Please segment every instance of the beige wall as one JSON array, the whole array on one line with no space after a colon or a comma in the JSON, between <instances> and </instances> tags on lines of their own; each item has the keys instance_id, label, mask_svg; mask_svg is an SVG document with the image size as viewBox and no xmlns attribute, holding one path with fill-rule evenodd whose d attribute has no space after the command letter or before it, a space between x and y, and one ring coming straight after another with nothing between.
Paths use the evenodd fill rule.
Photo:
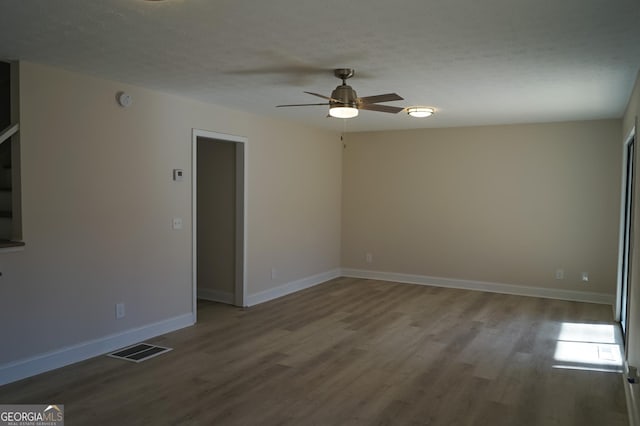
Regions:
<instances>
[{"instance_id":1,"label":"beige wall","mask_svg":"<svg viewBox=\"0 0 640 426\"><path fill-rule=\"evenodd\" d=\"M199 138L197 152L197 259L197 281L198 289L212 290L227 296L233 301L235 287L235 253L236 199L235 195L236 187L236 144L203 138Z\"/></svg>"},{"instance_id":2,"label":"beige wall","mask_svg":"<svg viewBox=\"0 0 640 426\"><path fill-rule=\"evenodd\" d=\"M182 98L31 63L21 63L21 112L23 236L27 246L23 252L1 254L0 303L0 365L156 322L191 312L191 131L195 128L248 137L247 282L249 295L339 267L340 239L341 145L337 134L238 112ZM131 108L120 108L115 101L116 92L125 90L135 99ZM115 321L114 303L126 302L126 318ZM184 182L172 182L172 168L185 169ZM173 217L183 217L184 228L180 231L170 229ZM277 279L271 280L271 267L279 268Z\"/></svg>"},{"instance_id":3,"label":"beige wall","mask_svg":"<svg viewBox=\"0 0 640 426\"><path fill-rule=\"evenodd\" d=\"M608 121L350 134L344 151L336 134L214 106L175 96L30 63L21 64L21 124L24 251L0 254L0 342L0 367L8 363L185 314L191 312L191 129L196 128L247 137L247 283L249 296L342 266L366 269L613 294L615 288L619 210L621 121ZM135 102L128 110L117 106L114 95L123 89L132 94ZM126 302L126 318L114 319L114 304ZM170 229L172 217L183 217L184 227L180 232ZM185 169L184 182L173 182L171 172L175 168ZM558 281L552 277L557 266L565 268L566 280ZM582 270L592 275L588 286L578 280ZM640 339L634 337L635 357L640 358ZM629 109L638 110L638 88ZM363 261L366 251L374 254L372 265ZM640 307L640 289L632 295Z\"/></svg>"},{"instance_id":4,"label":"beige wall","mask_svg":"<svg viewBox=\"0 0 640 426\"><path fill-rule=\"evenodd\" d=\"M631 265L631 280L629 300L628 335L627 356L629 364L636 367L640 366L640 231L640 206L638 200L640 200L640 180L638 176L640 160L638 152L638 134L636 128L636 156L635 160L636 168L634 183L634 214L633 225L634 229L633 240L633 251ZM623 133L625 139L633 129L640 107L640 75L636 81L623 121L624 124Z\"/></svg>"},{"instance_id":5,"label":"beige wall","mask_svg":"<svg viewBox=\"0 0 640 426\"><path fill-rule=\"evenodd\" d=\"M615 292L621 173L620 120L602 121L365 133L349 134L343 157L343 206L342 267L477 281L611 294ZM556 268L564 268L565 280L555 280ZM591 276L588 285L581 282L580 275L584 270ZM373 263L365 263L365 252L373 255Z\"/></svg>"}]
</instances>

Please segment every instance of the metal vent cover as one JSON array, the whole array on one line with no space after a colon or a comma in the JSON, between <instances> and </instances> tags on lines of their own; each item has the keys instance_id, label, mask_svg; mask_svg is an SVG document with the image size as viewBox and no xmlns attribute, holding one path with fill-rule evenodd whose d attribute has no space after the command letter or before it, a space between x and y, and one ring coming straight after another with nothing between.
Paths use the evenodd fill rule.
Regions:
<instances>
[{"instance_id":1,"label":"metal vent cover","mask_svg":"<svg viewBox=\"0 0 640 426\"><path fill-rule=\"evenodd\" d=\"M127 360L132 362L139 363L147 360L172 350L172 348L170 348L144 343L141 343L122 349L108 355L110 357Z\"/></svg>"}]
</instances>

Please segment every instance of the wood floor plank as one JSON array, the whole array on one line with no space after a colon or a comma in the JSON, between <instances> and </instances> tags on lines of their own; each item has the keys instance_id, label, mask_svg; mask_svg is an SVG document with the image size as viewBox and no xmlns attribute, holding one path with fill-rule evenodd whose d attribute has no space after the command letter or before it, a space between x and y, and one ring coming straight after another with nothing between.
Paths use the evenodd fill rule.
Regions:
<instances>
[{"instance_id":1,"label":"wood floor plank","mask_svg":"<svg viewBox=\"0 0 640 426\"><path fill-rule=\"evenodd\" d=\"M428 425L433 426L474 425L590 425L627 426L624 390L618 373L579 369L580 363L559 368L556 351L563 323L613 325L610 306L348 278L341 278L246 310L199 300L197 325L149 341L175 350L137 365L103 356L1 387L0 403L64 403L67 425Z\"/></svg>"}]
</instances>

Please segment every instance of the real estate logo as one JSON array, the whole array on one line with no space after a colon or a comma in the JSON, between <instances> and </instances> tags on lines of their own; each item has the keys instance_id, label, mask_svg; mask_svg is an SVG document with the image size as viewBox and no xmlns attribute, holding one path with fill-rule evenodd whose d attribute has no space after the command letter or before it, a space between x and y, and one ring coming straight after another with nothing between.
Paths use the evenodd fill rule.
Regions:
<instances>
[{"instance_id":1,"label":"real estate logo","mask_svg":"<svg viewBox=\"0 0 640 426\"><path fill-rule=\"evenodd\" d=\"M29 405L24 404L20 405L0 405L0 426L64 426L64 405L60 404L47 404Z\"/></svg>"}]
</instances>

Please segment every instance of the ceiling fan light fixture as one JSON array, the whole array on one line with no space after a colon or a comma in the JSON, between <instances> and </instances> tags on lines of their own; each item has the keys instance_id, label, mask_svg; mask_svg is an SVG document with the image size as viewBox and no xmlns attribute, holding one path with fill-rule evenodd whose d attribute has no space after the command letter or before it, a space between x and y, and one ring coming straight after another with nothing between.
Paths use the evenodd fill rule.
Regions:
<instances>
[{"instance_id":1,"label":"ceiling fan light fixture","mask_svg":"<svg viewBox=\"0 0 640 426\"><path fill-rule=\"evenodd\" d=\"M405 110L405 108L396 106L382 105L379 103L404 100L402 97L395 93L388 93L371 96L358 97L356 91L350 86L346 84L346 80L352 77L355 72L353 69L346 68L334 69L334 75L342 80L342 84L336 87L332 92L330 97L313 92L305 91L307 94L321 98L330 102L326 103L316 103L276 105L276 107L294 107L320 105L329 105L329 116L331 117L347 119L357 117L360 109L395 114Z\"/></svg>"},{"instance_id":2,"label":"ceiling fan light fixture","mask_svg":"<svg viewBox=\"0 0 640 426\"><path fill-rule=\"evenodd\" d=\"M408 107L406 110L408 114L412 117L419 118L424 118L429 117L434 114L435 111L434 108L428 107L414 106L416 107Z\"/></svg>"},{"instance_id":3,"label":"ceiling fan light fixture","mask_svg":"<svg viewBox=\"0 0 640 426\"><path fill-rule=\"evenodd\" d=\"M329 112L329 116L337 118L353 118L358 116L358 109L354 107L346 106L331 106Z\"/></svg>"}]
</instances>

